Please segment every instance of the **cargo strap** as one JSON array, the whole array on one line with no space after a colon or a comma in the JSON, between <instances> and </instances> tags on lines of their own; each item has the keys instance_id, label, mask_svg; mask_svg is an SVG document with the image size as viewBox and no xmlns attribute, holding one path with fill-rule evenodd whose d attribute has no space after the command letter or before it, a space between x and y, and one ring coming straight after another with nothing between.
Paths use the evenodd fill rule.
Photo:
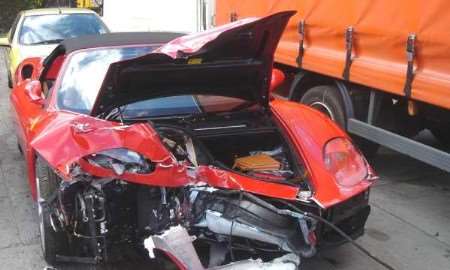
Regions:
<instances>
[{"instance_id":1,"label":"cargo strap","mask_svg":"<svg viewBox=\"0 0 450 270\"><path fill-rule=\"evenodd\" d=\"M304 49L305 33L305 20L301 20L298 27L298 30L300 37L297 60L297 64L300 69L302 66L303 57L304 53Z\"/></svg>"},{"instance_id":2,"label":"cargo strap","mask_svg":"<svg viewBox=\"0 0 450 270\"><path fill-rule=\"evenodd\" d=\"M230 12L230 22L232 22L237 21L238 17L238 14L236 12L232 12L231 14Z\"/></svg>"},{"instance_id":3,"label":"cargo strap","mask_svg":"<svg viewBox=\"0 0 450 270\"><path fill-rule=\"evenodd\" d=\"M343 73L343 76L344 80L349 80L350 74L350 69L352 62L353 39L353 34L354 30L352 26L351 26L347 28L345 35L346 54L345 65Z\"/></svg>"},{"instance_id":4,"label":"cargo strap","mask_svg":"<svg viewBox=\"0 0 450 270\"><path fill-rule=\"evenodd\" d=\"M405 84L404 89L404 93L406 98L411 98L412 84L414 77L414 62L416 51L416 35L411 33L408 37L406 49L407 61L407 68Z\"/></svg>"}]
</instances>

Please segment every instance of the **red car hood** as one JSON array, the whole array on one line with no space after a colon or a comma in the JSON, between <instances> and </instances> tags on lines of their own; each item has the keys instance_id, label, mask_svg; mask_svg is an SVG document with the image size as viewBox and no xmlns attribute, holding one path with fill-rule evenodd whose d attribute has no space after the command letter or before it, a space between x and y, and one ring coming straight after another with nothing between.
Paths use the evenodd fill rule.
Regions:
<instances>
[{"instance_id":1,"label":"red car hood","mask_svg":"<svg viewBox=\"0 0 450 270\"><path fill-rule=\"evenodd\" d=\"M286 25L291 16L295 14L294 10L279 13L260 19L246 19L204 32L186 36L176 39L150 54L137 58L111 64L90 114L96 116L119 106L155 97L190 94L204 94L237 97L261 103L267 106L269 98L268 94L274 53Z\"/></svg>"}]
</instances>

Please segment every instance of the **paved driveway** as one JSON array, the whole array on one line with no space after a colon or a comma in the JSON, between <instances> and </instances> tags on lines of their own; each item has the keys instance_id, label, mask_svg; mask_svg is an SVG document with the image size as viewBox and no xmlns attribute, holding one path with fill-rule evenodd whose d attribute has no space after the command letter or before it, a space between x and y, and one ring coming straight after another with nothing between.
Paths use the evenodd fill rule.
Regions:
<instances>
[{"instance_id":1,"label":"paved driveway","mask_svg":"<svg viewBox=\"0 0 450 270\"><path fill-rule=\"evenodd\" d=\"M371 162L382 178L372 190L371 201L373 211L368 221L366 235L357 241L374 255L395 269L422 270L439 270L450 269L450 175L399 154L383 149L378 157ZM3 54L0 52L0 270L28 270L43 269L45 265L41 256L35 207L30 196L25 174L24 162L16 147L16 140L12 129L8 96L10 91L7 87L6 73L3 64ZM321 252L316 258L306 261L303 269L312 270L359 269L386 269L347 244L335 249ZM86 267L62 266L57 269L86 269ZM423 139L430 139L425 133Z\"/></svg>"}]
</instances>

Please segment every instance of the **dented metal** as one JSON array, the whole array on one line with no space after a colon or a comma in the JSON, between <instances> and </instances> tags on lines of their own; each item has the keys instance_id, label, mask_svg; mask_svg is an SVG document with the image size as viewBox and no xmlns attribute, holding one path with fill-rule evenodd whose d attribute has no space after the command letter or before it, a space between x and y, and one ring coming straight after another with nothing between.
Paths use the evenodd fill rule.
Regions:
<instances>
[{"instance_id":1,"label":"dented metal","mask_svg":"<svg viewBox=\"0 0 450 270\"><path fill-rule=\"evenodd\" d=\"M45 170L57 184L46 203L51 230L47 233L64 233L61 242L71 247L53 254L58 260L91 263L112 262L126 251L137 251L141 256L143 242L152 258L155 250L162 250L182 269L205 269L201 263L205 258L195 250L198 243L210 245L211 249L225 247L226 251L213 254L209 269L298 269L301 257L311 257L316 253L317 239L316 220L307 217L304 211L314 211L317 215L330 216L330 208L345 204L342 211L348 216L355 215L355 234L361 233L369 211L366 195L373 182L364 180L349 188L340 187L323 163L323 146L335 137L348 137L337 125L311 109L296 103L269 99L269 93L273 54L284 25L293 13L284 12L259 20L242 21L207 33L177 39L151 54L111 65L90 115L62 110L58 107L58 88L65 69L61 70L45 105L30 102L25 93L27 81L20 85L12 92L11 98L15 112L18 138L26 159L31 190L34 196L36 187L36 158L46 165ZM235 108L184 116L124 119L118 106L159 96L180 94L217 95L240 98L246 101ZM272 261L252 260L234 261L234 250L245 253L245 257L268 257ZM163 82L156 81L161 77L148 76L147 71L165 75ZM239 84L230 84L230 77L250 86L238 88ZM147 91L155 85L164 85L164 91ZM114 108L119 115L116 119L108 116ZM240 157L244 164L249 166L233 166ZM72 60L70 55L63 59L62 67ZM254 155L265 155L262 163ZM183 82L182 87L169 77L175 75L177 83ZM41 85L35 81L27 87ZM253 78L254 83L240 72ZM243 104L246 110L239 110Z\"/></svg>"},{"instance_id":2,"label":"dented metal","mask_svg":"<svg viewBox=\"0 0 450 270\"><path fill-rule=\"evenodd\" d=\"M202 265L192 242L196 239L189 235L185 228L179 226L170 228L161 235L155 235L148 238L144 241L144 246L148 251L150 257L154 257L154 249L162 250L170 256L177 259L176 265L183 270L299 270L300 262L300 257L292 253L287 254L268 262L264 262L260 259L255 260L251 259L247 260L234 262L226 265L214 267L206 268Z\"/></svg>"}]
</instances>

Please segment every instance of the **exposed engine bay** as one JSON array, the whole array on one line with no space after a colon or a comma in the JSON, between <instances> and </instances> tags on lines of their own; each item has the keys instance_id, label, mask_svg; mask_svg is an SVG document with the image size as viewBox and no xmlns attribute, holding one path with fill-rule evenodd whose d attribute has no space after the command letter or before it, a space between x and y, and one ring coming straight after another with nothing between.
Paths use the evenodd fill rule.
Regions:
<instances>
[{"instance_id":1,"label":"exposed engine bay","mask_svg":"<svg viewBox=\"0 0 450 270\"><path fill-rule=\"evenodd\" d=\"M60 205L54 202L54 214L50 217L55 230L72 245L66 254L61 254L60 259L86 263L99 263L144 258L148 254L143 245L147 239L163 234L176 226L180 226L195 239L193 246L199 251L196 253L208 256L198 256L205 268L220 266L238 260L245 260L251 258L258 258L269 261L287 254L294 254L296 258L313 256L315 252L314 231L316 222L291 210L278 208L269 202L250 194L232 191L218 190L208 187L191 187L183 189L166 189L126 183L120 180L110 180L97 185L84 183L66 187L60 195ZM161 249L161 245L154 248Z\"/></svg>"},{"instance_id":2,"label":"exposed engine bay","mask_svg":"<svg viewBox=\"0 0 450 270\"><path fill-rule=\"evenodd\" d=\"M153 121L152 124L161 136L161 140L180 162L188 162L191 166L211 165L228 170L233 170L239 173L269 181L297 181L296 184L305 180L301 177L304 172L302 165L291 152L289 144L269 117L253 116L258 112L254 112L232 117L231 114L217 115L211 119L193 117L189 118Z\"/></svg>"},{"instance_id":3,"label":"exposed engine bay","mask_svg":"<svg viewBox=\"0 0 450 270\"><path fill-rule=\"evenodd\" d=\"M131 183L119 179L99 178L80 172L72 182L61 182L61 186L53 200L49 202L51 224L57 234L70 246L59 256L59 260L89 263L110 263L114 261L157 257L154 252L162 251L176 257L179 263L189 269L267 269L298 269L300 258L314 256L323 229L314 218L307 216L303 212L309 212L332 219L332 211L322 211L315 203L306 201L288 202L252 194L243 190L224 190L201 184L176 188L160 187ZM306 191L311 192L303 164L270 117L260 115L253 117L256 112L247 112L234 118L227 114L206 118L151 119L149 123L158 133L162 142L179 163L184 163L192 173L200 166L209 166L266 181L300 186ZM347 232L356 236L361 234L368 214L367 196L361 201L347 209L339 221L345 230L346 222L350 224ZM98 155L87 162L108 166L119 174L125 171L152 170L151 166L131 166L141 162L138 158L130 160L130 164L120 167L118 163L110 163L104 156ZM353 221L355 209L361 217ZM231 262L238 263L226 268Z\"/></svg>"}]
</instances>

